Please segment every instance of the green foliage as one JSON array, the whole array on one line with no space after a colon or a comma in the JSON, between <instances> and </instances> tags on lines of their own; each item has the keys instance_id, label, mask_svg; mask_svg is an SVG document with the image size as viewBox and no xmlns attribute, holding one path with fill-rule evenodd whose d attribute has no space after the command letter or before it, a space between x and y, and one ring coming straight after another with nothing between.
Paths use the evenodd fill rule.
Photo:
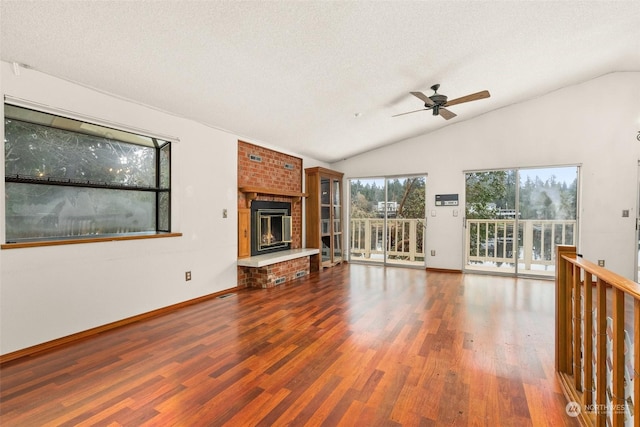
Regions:
<instances>
[{"instance_id":1,"label":"green foliage","mask_svg":"<svg viewBox=\"0 0 640 427\"><path fill-rule=\"evenodd\" d=\"M120 185L150 187L155 187L156 162L155 158L156 152L154 148L131 144L116 140L68 131L12 119L5 119L5 174L42 178L65 179Z\"/></svg>"},{"instance_id":2,"label":"green foliage","mask_svg":"<svg viewBox=\"0 0 640 427\"><path fill-rule=\"evenodd\" d=\"M422 177L418 177L414 178L408 178L404 184L404 192L398 210L397 217L402 218L425 218L425 179Z\"/></svg>"},{"instance_id":3,"label":"green foliage","mask_svg":"<svg viewBox=\"0 0 640 427\"><path fill-rule=\"evenodd\" d=\"M508 209L508 203L507 198L509 194L509 173L506 171L492 171L486 172L470 173L466 174L466 217L474 219L495 218L498 209Z\"/></svg>"},{"instance_id":4,"label":"green foliage","mask_svg":"<svg viewBox=\"0 0 640 427\"><path fill-rule=\"evenodd\" d=\"M425 214L425 177L414 177L412 178L399 179L397 178L387 180L387 198L389 202L394 202L398 204L398 208L397 217L412 218L424 218ZM380 216L380 212L377 210L378 202L385 202L385 192L384 183L379 184L383 179L377 180L366 180L364 184L363 181L359 180L352 181L350 187L351 207L350 216L353 218L376 218Z\"/></svg>"},{"instance_id":5,"label":"green foliage","mask_svg":"<svg viewBox=\"0 0 640 427\"><path fill-rule=\"evenodd\" d=\"M537 176L532 179L529 175L520 183L518 196L519 200L519 219L575 219L575 214L577 210L577 179L568 185L563 181L558 181L557 176L553 175L544 180ZM488 219L497 218L506 211L512 211L515 207L517 181L515 170L470 173L466 174L466 217L472 219Z\"/></svg>"}]
</instances>

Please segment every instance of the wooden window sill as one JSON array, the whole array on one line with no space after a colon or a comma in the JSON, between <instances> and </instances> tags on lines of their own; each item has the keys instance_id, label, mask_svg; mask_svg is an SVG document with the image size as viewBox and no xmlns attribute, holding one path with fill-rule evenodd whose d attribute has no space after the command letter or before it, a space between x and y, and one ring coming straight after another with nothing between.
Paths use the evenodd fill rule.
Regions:
<instances>
[{"instance_id":1,"label":"wooden window sill","mask_svg":"<svg viewBox=\"0 0 640 427\"><path fill-rule=\"evenodd\" d=\"M183 233L175 233L172 232L168 233L139 234L125 235L120 235L97 237L71 239L47 240L27 242L5 243L0 246L1 249L13 249L37 247L75 244L92 243L117 241L134 240L160 238L177 237L181 237Z\"/></svg>"}]
</instances>

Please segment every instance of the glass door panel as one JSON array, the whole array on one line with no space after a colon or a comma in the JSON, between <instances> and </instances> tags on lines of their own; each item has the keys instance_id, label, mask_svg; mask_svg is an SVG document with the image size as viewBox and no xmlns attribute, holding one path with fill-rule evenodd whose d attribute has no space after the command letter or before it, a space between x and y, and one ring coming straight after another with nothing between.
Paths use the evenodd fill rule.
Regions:
<instances>
[{"instance_id":1,"label":"glass door panel","mask_svg":"<svg viewBox=\"0 0 640 427\"><path fill-rule=\"evenodd\" d=\"M519 214L518 218L520 235L518 252L518 270L519 274L553 276L555 272L555 245L576 245L577 231L576 213L577 209L577 185L578 167L572 166L534 169L522 169L518 171L519 183L518 196L519 202L518 206Z\"/></svg>"},{"instance_id":2,"label":"glass door panel","mask_svg":"<svg viewBox=\"0 0 640 427\"><path fill-rule=\"evenodd\" d=\"M383 263L384 259L385 238L384 225L385 217L383 208L385 199L385 178L366 178L362 179L350 180L350 228L349 251L350 261L361 261Z\"/></svg>"},{"instance_id":3,"label":"glass door panel","mask_svg":"<svg viewBox=\"0 0 640 427\"><path fill-rule=\"evenodd\" d=\"M331 209L330 205L331 197L330 193L331 187L329 178L322 177L320 181L320 201L321 205L320 210L320 221L322 246L320 249L321 258L323 263L331 261L331 255L330 251L331 245Z\"/></svg>"},{"instance_id":4,"label":"glass door panel","mask_svg":"<svg viewBox=\"0 0 640 427\"><path fill-rule=\"evenodd\" d=\"M426 176L415 176L413 177L376 178L350 180L350 227L349 252L351 261L359 261L424 267L425 263L424 249L426 224L425 219Z\"/></svg>"},{"instance_id":5,"label":"glass door panel","mask_svg":"<svg viewBox=\"0 0 640 427\"><path fill-rule=\"evenodd\" d=\"M516 269L514 243L519 237L519 233L515 233L516 227L516 170L499 170L495 171L465 173L466 190L465 225L465 270L496 272L515 273Z\"/></svg>"},{"instance_id":6,"label":"glass door panel","mask_svg":"<svg viewBox=\"0 0 640 427\"><path fill-rule=\"evenodd\" d=\"M333 260L334 262L338 262L342 260L342 236L340 235L335 235L334 238L334 255Z\"/></svg>"},{"instance_id":7,"label":"glass door panel","mask_svg":"<svg viewBox=\"0 0 640 427\"><path fill-rule=\"evenodd\" d=\"M386 263L397 265L425 266L424 246L426 225L425 217L426 176L414 176L412 177L395 177L386 179L387 196L385 208L386 218Z\"/></svg>"},{"instance_id":8,"label":"glass door panel","mask_svg":"<svg viewBox=\"0 0 640 427\"><path fill-rule=\"evenodd\" d=\"M333 215L333 220L332 229L334 246L333 247L333 263L342 261L343 254L342 253L342 229L341 206L341 181L333 179L332 181Z\"/></svg>"}]
</instances>

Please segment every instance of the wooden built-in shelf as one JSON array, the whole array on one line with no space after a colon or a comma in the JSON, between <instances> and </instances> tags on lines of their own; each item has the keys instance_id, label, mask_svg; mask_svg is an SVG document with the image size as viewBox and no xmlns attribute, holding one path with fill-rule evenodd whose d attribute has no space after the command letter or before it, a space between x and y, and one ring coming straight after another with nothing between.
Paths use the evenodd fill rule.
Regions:
<instances>
[{"instance_id":1,"label":"wooden built-in shelf","mask_svg":"<svg viewBox=\"0 0 640 427\"><path fill-rule=\"evenodd\" d=\"M251 186L242 186L244 187L239 187L239 191L245 194L248 200L252 200L256 199L259 194L263 195L280 196L289 197L294 198L297 202L303 197L308 197L307 193L298 192L292 191L261 187Z\"/></svg>"},{"instance_id":2,"label":"wooden built-in shelf","mask_svg":"<svg viewBox=\"0 0 640 427\"><path fill-rule=\"evenodd\" d=\"M342 243L343 238L342 223L343 218L342 211L342 187L343 173L320 167L305 168L306 191L309 195L305 207L306 229L306 247L320 249L319 255L311 257L310 271L320 271L325 267L330 267L343 262Z\"/></svg>"}]
</instances>

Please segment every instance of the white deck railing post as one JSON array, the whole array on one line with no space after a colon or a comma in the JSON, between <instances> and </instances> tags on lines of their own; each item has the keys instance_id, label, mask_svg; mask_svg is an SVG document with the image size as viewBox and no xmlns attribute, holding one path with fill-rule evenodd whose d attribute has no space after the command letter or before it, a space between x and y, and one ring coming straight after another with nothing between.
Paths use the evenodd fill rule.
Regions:
<instances>
[{"instance_id":1,"label":"white deck railing post","mask_svg":"<svg viewBox=\"0 0 640 427\"><path fill-rule=\"evenodd\" d=\"M534 229L532 221L520 221L524 222L523 243L523 250L524 266L525 270L530 270L531 268L533 256L533 233ZM516 250L516 246L517 242L514 241L514 251ZM544 237L544 228L542 234Z\"/></svg>"}]
</instances>

